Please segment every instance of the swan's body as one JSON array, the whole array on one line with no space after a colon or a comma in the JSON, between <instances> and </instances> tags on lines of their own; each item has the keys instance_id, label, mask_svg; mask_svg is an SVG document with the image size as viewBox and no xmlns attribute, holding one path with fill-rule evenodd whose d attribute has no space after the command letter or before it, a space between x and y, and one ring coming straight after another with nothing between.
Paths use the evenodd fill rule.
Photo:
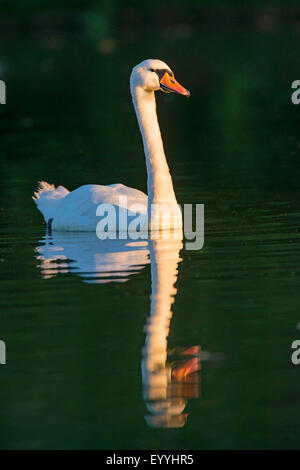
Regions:
<instances>
[{"instance_id":1,"label":"swan's body","mask_svg":"<svg viewBox=\"0 0 300 470\"><path fill-rule=\"evenodd\" d=\"M126 198L127 206L131 207L135 204L139 204L141 208L140 212L147 219L147 204L148 198L143 192L120 184L113 184L108 186L100 185L84 185L70 192L65 188L61 186L57 188L44 182L40 182L39 190L35 195L35 201L38 208L44 216L46 223L52 219L52 230L63 231L95 231L100 218L96 214L97 209L100 204L108 204L120 210L123 199L125 203L124 195ZM128 218L130 218L131 212L127 211ZM119 216L117 210L115 215ZM117 220L117 227L119 225Z\"/></svg>"},{"instance_id":2,"label":"swan's body","mask_svg":"<svg viewBox=\"0 0 300 470\"><path fill-rule=\"evenodd\" d=\"M35 203L43 215L46 223L54 230L61 231L95 231L99 218L96 213L99 204L108 204L118 208L122 207L125 200L129 215L139 214L148 222L154 225L154 221L161 207L170 207L172 212L172 228L178 228L182 227L182 219L180 210L177 204L172 181L165 155L156 112L155 91L161 89L167 92L176 92L189 97L189 92L179 85L175 80L170 68L163 61L150 59L142 62L133 69L130 79L130 86L133 102L142 136L146 160L148 197L141 191L119 184L114 184L109 186L95 185L84 185L71 192L61 186L57 188L45 182L41 182L37 192L34 196Z\"/></svg>"}]
</instances>

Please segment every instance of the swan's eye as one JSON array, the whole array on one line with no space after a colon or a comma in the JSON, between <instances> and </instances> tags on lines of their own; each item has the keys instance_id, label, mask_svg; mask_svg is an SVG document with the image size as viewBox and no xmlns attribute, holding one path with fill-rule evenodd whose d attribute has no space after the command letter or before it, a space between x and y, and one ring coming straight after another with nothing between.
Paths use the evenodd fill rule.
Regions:
<instances>
[{"instance_id":1,"label":"swan's eye","mask_svg":"<svg viewBox=\"0 0 300 470\"><path fill-rule=\"evenodd\" d=\"M156 71L152 68L150 68L149 71L154 72Z\"/></svg>"}]
</instances>

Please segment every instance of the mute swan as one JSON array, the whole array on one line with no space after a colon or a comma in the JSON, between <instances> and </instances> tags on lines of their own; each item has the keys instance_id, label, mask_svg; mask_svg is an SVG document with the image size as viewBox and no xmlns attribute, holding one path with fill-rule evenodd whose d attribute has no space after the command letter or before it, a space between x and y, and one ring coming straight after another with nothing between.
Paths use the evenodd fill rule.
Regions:
<instances>
[{"instance_id":1,"label":"mute swan","mask_svg":"<svg viewBox=\"0 0 300 470\"><path fill-rule=\"evenodd\" d=\"M160 90L167 93L173 92L189 97L190 93L175 80L173 73L166 63L156 59L150 59L142 62L133 68L130 79L130 88L134 106L142 136L146 160L148 197L141 191L119 184L114 184L106 186L89 184L82 186L70 192L62 186L57 187L45 182L40 182L38 191L34 193L33 199L41 212L49 229L60 231L95 231L99 218L96 214L97 207L101 204L109 204L121 209L124 199L126 200L129 216L140 214L148 224L154 225L155 218L159 217L160 207L169 207L172 211L172 228L176 229L182 227L182 219L181 212L177 204L171 177L165 155L156 110L155 91Z\"/></svg>"}]
</instances>

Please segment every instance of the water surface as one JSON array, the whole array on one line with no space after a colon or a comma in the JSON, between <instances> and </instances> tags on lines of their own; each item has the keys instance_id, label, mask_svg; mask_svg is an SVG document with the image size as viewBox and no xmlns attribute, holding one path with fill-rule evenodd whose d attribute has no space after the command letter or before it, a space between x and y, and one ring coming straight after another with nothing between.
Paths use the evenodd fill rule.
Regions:
<instances>
[{"instance_id":1,"label":"water surface","mask_svg":"<svg viewBox=\"0 0 300 470\"><path fill-rule=\"evenodd\" d=\"M9 41L1 56L9 82L8 104L1 111L0 263L1 314L0 338L7 344L7 364L0 367L1 448L193 449L254 448L300 448L300 369L291 364L291 342L299 337L299 215L299 109L290 103L290 86L298 72L297 36L288 32L266 34L250 31L240 34L206 35L178 41L155 39L118 44L113 54L102 55L80 38L65 38L58 48L44 38ZM147 56L158 56L172 65L180 82L193 92L189 101L173 96L159 96L158 107L165 145L179 203L205 203L205 242L202 251L187 251L178 246L168 247L162 262L153 243L99 242L95 237L79 234L47 236L41 217L30 198L39 179L66 186L70 190L87 183L111 184L119 182L146 191L146 174L141 142L129 95L128 78L130 67ZM194 369L193 379L177 381L175 372L167 385L162 384L169 372L191 361ZM153 319L158 319L154 330L155 352L144 352ZM160 384L153 388L152 357L159 365ZM195 354L181 355L193 346L202 346Z\"/></svg>"}]
</instances>

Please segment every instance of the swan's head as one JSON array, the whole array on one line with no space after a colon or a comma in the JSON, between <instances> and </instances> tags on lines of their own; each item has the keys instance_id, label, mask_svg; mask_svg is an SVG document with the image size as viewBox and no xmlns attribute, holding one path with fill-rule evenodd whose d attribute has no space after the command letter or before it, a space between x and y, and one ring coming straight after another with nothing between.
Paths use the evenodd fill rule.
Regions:
<instances>
[{"instance_id":1,"label":"swan's head","mask_svg":"<svg viewBox=\"0 0 300 470\"><path fill-rule=\"evenodd\" d=\"M130 79L131 88L132 90L139 87L147 91L155 91L160 90L167 93L173 92L188 97L190 96L190 92L179 84L175 79L172 71L168 65L161 60L153 59L148 59L135 66L132 71Z\"/></svg>"}]
</instances>

